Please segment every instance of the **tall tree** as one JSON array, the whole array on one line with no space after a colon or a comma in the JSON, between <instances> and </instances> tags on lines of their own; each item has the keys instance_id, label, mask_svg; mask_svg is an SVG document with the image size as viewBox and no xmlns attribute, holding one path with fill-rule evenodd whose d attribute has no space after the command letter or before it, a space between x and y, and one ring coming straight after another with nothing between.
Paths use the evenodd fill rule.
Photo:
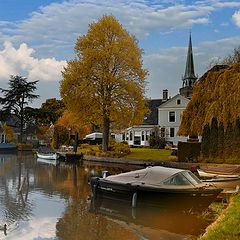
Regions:
<instances>
[{"instance_id":1,"label":"tall tree","mask_svg":"<svg viewBox=\"0 0 240 240\"><path fill-rule=\"evenodd\" d=\"M26 116L25 112L26 108L27 107L29 102L31 103L34 99L38 98L39 96L33 93L36 89L36 85L38 81L28 82L26 77L18 76L19 75L13 76L13 74L10 78L8 85L9 85L9 89L6 89L0 88L0 90L3 94L3 97L0 97L0 102L3 106L3 110L6 110L13 114L19 119L20 125L20 142L22 142L23 130L24 125L26 121Z\"/></svg>"},{"instance_id":2,"label":"tall tree","mask_svg":"<svg viewBox=\"0 0 240 240\"><path fill-rule=\"evenodd\" d=\"M49 98L51 99L47 99L42 105L40 109L40 112L42 116L41 119L38 119L42 122L40 123L51 124L55 124L55 123L63 114L65 108L64 104L62 100L58 100L55 98Z\"/></svg>"},{"instance_id":3,"label":"tall tree","mask_svg":"<svg viewBox=\"0 0 240 240\"><path fill-rule=\"evenodd\" d=\"M204 156L225 158L226 157L240 157L240 151L239 147L240 141L240 123L240 79L239 75L240 63L238 62L230 66L224 65L218 65L213 68L204 74L195 85L192 98L183 113L181 123L178 134L187 136L190 135L203 135L202 150Z\"/></svg>"},{"instance_id":4,"label":"tall tree","mask_svg":"<svg viewBox=\"0 0 240 240\"><path fill-rule=\"evenodd\" d=\"M142 62L142 50L138 47L136 38L130 35L113 16L104 16L97 22L90 24L87 34L78 38L75 47L76 58L68 62L67 66L64 70L60 88L61 95L68 110L84 120L102 127L103 133L103 150L106 151L108 147L109 133L111 127L124 127L142 122L144 115L147 111L145 107L145 79L147 75L147 70L143 69Z\"/></svg>"}]
</instances>

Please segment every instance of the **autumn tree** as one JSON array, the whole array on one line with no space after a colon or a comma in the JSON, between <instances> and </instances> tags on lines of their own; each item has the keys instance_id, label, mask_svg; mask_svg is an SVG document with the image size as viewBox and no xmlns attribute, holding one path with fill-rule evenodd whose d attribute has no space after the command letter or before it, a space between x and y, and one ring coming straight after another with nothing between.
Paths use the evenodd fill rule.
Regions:
<instances>
[{"instance_id":1,"label":"autumn tree","mask_svg":"<svg viewBox=\"0 0 240 240\"><path fill-rule=\"evenodd\" d=\"M38 80L36 81L29 82L28 83L27 78L21 76L15 75L17 76L11 76L8 84L10 89L6 89L0 88L0 90L3 94L3 97L0 97L0 102L3 106L3 110L15 115L19 120L20 124L20 142L22 142L23 130L24 125L26 121L26 108L28 105L30 103L35 99L39 97L38 95L34 94Z\"/></svg>"},{"instance_id":2,"label":"autumn tree","mask_svg":"<svg viewBox=\"0 0 240 240\"><path fill-rule=\"evenodd\" d=\"M142 122L146 110L145 105L145 79L147 75L147 71L142 67L142 50L138 47L136 38L130 35L113 16L103 16L100 20L89 25L89 29L86 34L78 38L75 47L76 58L68 62L66 67L63 72L63 77L60 88L61 95L68 110L73 113L86 122L98 125L102 128L103 134L103 150L107 152L108 146L110 128L124 127Z\"/></svg>"},{"instance_id":3,"label":"autumn tree","mask_svg":"<svg viewBox=\"0 0 240 240\"><path fill-rule=\"evenodd\" d=\"M57 125L64 126L68 129L72 129L70 131L75 133L77 132L80 139L84 138L85 136L91 132L91 126L90 124L86 124L80 119L71 112L70 112L66 110L63 114L58 120L56 123Z\"/></svg>"},{"instance_id":4,"label":"autumn tree","mask_svg":"<svg viewBox=\"0 0 240 240\"><path fill-rule=\"evenodd\" d=\"M224 65L216 66L203 75L195 85L191 101L189 103L183 113L182 119L178 134L187 136L190 135L203 135L202 144L202 152L205 157L211 157L213 158L218 157L222 158L231 157L240 157L240 152L239 148L240 140L240 74L240 63L239 62L230 66Z\"/></svg>"}]
</instances>

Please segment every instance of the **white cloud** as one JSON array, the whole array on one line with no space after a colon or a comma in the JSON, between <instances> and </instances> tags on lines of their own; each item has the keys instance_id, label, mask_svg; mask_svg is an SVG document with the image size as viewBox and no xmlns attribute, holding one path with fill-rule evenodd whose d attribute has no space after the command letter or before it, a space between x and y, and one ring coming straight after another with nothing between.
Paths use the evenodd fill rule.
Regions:
<instances>
[{"instance_id":1,"label":"white cloud","mask_svg":"<svg viewBox=\"0 0 240 240\"><path fill-rule=\"evenodd\" d=\"M47 6L41 8L37 11L33 12L29 18L16 23L11 27L7 22L0 36L0 40L5 41L7 39L14 43L19 43L25 42L33 46L37 51L43 44L45 47L40 49L43 50L37 55L51 56L56 55L63 51L67 48L72 50L77 37L86 32L90 22L95 21L104 14L112 14L118 18L124 27L139 38L149 36L151 31L164 32L172 29L185 28L189 28L195 24L206 24L209 22L208 17L209 12L214 11L214 7L202 4L185 5L181 2L174 4L169 3L154 4L152 1L151 4L146 1L125 1L103 0L102 2L91 0L86 1L82 0L71 0L61 3L53 3Z\"/></svg>"},{"instance_id":2,"label":"white cloud","mask_svg":"<svg viewBox=\"0 0 240 240\"><path fill-rule=\"evenodd\" d=\"M237 11L233 14L232 19L235 24L239 27L240 27L240 10L238 11Z\"/></svg>"},{"instance_id":3,"label":"white cloud","mask_svg":"<svg viewBox=\"0 0 240 240\"><path fill-rule=\"evenodd\" d=\"M33 57L34 51L33 49L28 47L27 44L23 43L18 47L20 48L16 48L9 42L4 42L4 49L0 51L0 81L8 80L10 75L22 75L26 77L30 80L51 81L59 81L61 78L61 72L66 64L66 61L58 61L54 58L39 59Z\"/></svg>"}]
</instances>

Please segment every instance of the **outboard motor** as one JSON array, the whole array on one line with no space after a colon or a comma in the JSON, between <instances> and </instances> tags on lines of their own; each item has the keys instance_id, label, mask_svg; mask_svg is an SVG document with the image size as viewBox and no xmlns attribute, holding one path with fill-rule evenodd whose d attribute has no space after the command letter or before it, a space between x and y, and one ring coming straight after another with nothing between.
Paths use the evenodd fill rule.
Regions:
<instances>
[{"instance_id":1,"label":"outboard motor","mask_svg":"<svg viewBox=\"0 0 240 240\"><path fill-rule=\"evenodd\" d=\"M102 178L105 178L111 175L108 171L102 171Z\"/></svg>"}]
</instances>

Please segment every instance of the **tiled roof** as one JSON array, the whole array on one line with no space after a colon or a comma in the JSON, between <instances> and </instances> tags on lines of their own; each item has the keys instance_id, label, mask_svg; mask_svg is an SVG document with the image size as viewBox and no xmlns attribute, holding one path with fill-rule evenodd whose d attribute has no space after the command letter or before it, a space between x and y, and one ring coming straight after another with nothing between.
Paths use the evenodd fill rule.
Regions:
<instances>
[{"instance_id":1,"label":"tiled roof","mask_svg":"<svg viewBox=\"0 0 240 240\"><path fill-rule=\"evenodd\" d=\"M152 99L154 100L149 100L147 104L147 108L148 107L150 111L145 117L143 123L143 125L157 125L158 123L158 108L163 102L163 100L161 99Z\"/></svg>"}]
</instances>

